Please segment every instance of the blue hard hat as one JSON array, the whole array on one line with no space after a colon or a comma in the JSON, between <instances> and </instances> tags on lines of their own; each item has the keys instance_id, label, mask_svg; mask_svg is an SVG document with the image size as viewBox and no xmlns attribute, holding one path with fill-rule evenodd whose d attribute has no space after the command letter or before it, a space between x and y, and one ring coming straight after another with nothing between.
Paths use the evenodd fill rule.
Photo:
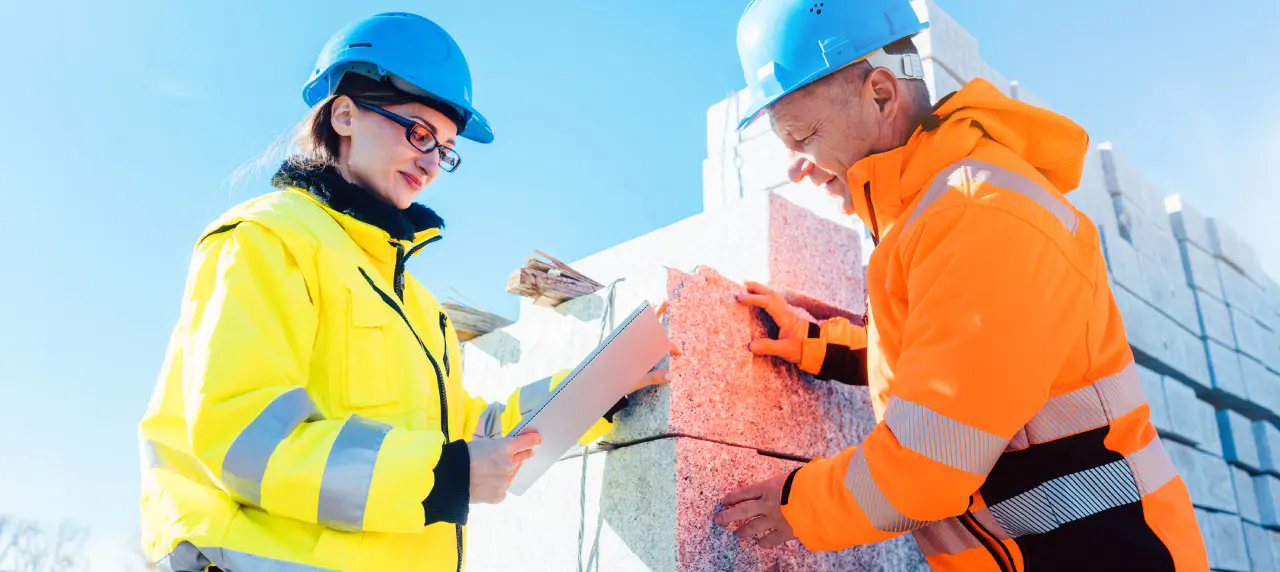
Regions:
<instances>
[{"instance_id":1,"label":"blue hard hat","mask_svg":"<svg viewBox=\"0 0 1280 572\"><path fill-rule=\"evenodd\" d=\"M308 106L314 106L335 92L343 76L350 71L378 80L387 79L399 89L452 106L465 123L458 126L460 136L481 143L490 143L495 136L487 120L473 107L471 74L464 55L455 40L440 26L421 16L409 13L383 13L355 22L338 31L325 45L303 90L303 98Z\"/></svg>"},{"instance_id":2,"label":"blue hard hat","mask_svg":"<svg viewBox=\"0 0 1280 572\"><path fill-rule=\"evenodd\" d=\"M749 94L746 113L739 124L739 129L746 127L767 107L782 97L839 69L866 57L887 45L926 29L907 0L753 0L742 14L737 31L737 46Z\"/></svg>"}]
</instances>

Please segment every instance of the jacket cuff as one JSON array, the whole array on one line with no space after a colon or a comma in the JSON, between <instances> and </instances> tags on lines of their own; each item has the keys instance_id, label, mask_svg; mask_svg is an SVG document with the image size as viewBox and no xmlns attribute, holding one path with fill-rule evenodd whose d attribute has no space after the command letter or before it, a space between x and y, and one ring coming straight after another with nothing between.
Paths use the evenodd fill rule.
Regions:
<instances>
[{"instance_id":1,"label":"jacket cuff","mask_svg":"<svg viewBox=\"0 0 1280 572\"><path fill-rule=\"evenodd\" d=\"M459 440L448 443L442 447L440 458L434 470L434 485L426 499L422 501L425 515L425 526L438 522L446 522L466 525L469 509L470 463L469 450L465 441Z\"/></svg>"}]
</instances>

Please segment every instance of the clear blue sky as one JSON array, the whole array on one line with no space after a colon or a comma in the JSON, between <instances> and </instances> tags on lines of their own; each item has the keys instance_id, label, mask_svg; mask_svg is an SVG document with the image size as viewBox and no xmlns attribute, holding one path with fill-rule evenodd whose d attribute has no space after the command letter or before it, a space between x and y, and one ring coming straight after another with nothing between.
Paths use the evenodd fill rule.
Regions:
<instances>
[{"instance_id":1,"label":"clear blue sky","mask_svg":"<svg viewBox=\"0 0 1280 572\"><path fill-rule=\"evenodd\" d=\"M318 50L332 32L353 19L384 10L419 11L451 30L472 62L477 104L497 127L495 145L461 144L465 167L430 188L424 198L449 222L445 239L416 258L409 268L441 297L463 296L476 305L513 316L517 301L503 291L506 277L535 247L572 260L700 211L706 107L741 87L733 34L744 0L409 2L121 2L0 1L0 50L9 62L0 90L0 195L3 199L0 295L0 511L53 520L68 517L128 534L136 527L138 474L135 434L176 317L190 249L201 228L231 205L268 190L263 176L230 190L226 178L305 114L299 91ZM943 0L943 7L980 40L985 60L1091 130L1095 141L1112 140L1167 193L1185 192L1203 212L1230 220L1259 251L1273 275L1280 275L1276 178L1267 176L1280 156L1280 75L1274 72L1280 4L1270 2L1213 3L1093 0L1058 2Z\"/></svg>"}]
</instances>

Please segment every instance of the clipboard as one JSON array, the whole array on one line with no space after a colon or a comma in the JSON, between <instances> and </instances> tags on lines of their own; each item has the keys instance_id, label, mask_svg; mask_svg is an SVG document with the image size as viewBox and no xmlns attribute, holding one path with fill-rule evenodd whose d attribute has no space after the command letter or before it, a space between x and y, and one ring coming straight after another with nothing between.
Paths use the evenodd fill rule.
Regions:
<instances>
[{"instance_id":1,"label":"clipboard","mask_svg":"<svg viewBox=\"0 0 1280 572\"><path fill-rule=\"evenodd\" d=\"M533 449L534 455L523 463L508 489L513 494L522 495L553 465L623 396L631 392L637 382L670 351L670 343L664 328L649 303L643 302L575 368L539 407L526 416L507 436L513 436L527 430L537 430L543 441Z\"/></svg>"}]
</instances>

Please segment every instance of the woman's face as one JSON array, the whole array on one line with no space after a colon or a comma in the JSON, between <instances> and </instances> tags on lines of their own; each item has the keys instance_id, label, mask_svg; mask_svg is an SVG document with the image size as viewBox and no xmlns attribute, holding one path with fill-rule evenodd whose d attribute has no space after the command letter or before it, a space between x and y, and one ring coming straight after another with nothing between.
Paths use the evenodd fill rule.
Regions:
<instances>
[{"instance_id":1,"label":"woman's face","mask_svg":"<svg viewBox=\"0 0 1280 572\"><path fill-rule=\"evenodd\" d=\"M332 127L342 138L338 161L339 167L347 178L382 200L402 210L409 207L422 190L441 173L439 150L423 153L409 143L406 138L406 128L377 112L357 106L350 98L343 96L334 102L331 119ZM444 115L421 103L411 102L381 107L387 111L422 124L434 135L440 145L454 147L458 127Z\"/></svg>"}]
</instances>

